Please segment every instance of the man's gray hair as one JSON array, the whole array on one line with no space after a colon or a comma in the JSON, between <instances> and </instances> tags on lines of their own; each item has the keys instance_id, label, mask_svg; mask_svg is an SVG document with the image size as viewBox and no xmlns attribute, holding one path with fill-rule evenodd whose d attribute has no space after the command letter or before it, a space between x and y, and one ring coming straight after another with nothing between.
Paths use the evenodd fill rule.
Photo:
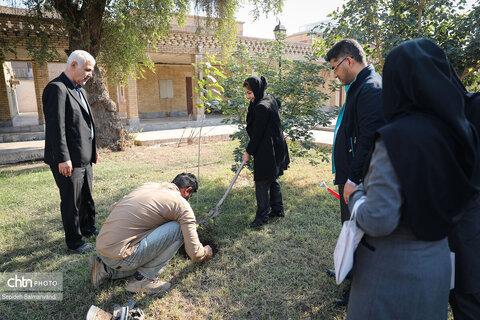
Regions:
<instances>
[{"instance_id":1,"label":"man's gray hair","mask_svg":"<svg viewBox=\"0 0 480 320\"><path fill-rule=\"evenodd\" d=\"M95 66L96 62L93 56L86 51L82 50L75 50L69 55L66 66L66 69L69 69L73 61L77 62L79 68L82 68L87 61L91 62Z\"/></svg>"}]
</instances>

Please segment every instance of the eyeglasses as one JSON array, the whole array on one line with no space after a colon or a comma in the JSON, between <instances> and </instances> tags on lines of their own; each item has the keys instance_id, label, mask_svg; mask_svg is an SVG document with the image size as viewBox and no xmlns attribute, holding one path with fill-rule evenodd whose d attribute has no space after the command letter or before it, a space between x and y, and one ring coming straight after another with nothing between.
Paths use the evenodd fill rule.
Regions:
<instances>
[{"instance_id":1,"label":"eyeglasses","mask_svg":"<svg viewBox=\"0 0 480 320\"><path fill-rule=\"evenodd\" d=\"M346 56L345 58L344 58L339 62L341 63L339 63L334 67L332 67L333 74L334 73L335 73L337 69L347 58Z\"/></svg>"}]
</instances>

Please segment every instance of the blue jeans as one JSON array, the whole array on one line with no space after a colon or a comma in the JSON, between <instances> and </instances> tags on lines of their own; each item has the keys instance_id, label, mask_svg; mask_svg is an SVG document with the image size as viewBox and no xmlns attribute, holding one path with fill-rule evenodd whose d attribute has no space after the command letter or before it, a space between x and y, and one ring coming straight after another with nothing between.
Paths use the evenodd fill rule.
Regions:
<instances>
[{"instance_id":1,"label":"blue jeans","mask_svg":"<svg viewBox=\"0 0 480 320\"><path fill-rule=\"evenodd\" d=\"M162 225L157 228L141 241L136 250L129 256L121 260L113 259L97 254L107 267L107 271L111 276L112 279L116 279L128 277L138 271L141 275L154 281L178 250L183 243L183 238L179 222L171 221Z\"/></svg>"}]
</instances>

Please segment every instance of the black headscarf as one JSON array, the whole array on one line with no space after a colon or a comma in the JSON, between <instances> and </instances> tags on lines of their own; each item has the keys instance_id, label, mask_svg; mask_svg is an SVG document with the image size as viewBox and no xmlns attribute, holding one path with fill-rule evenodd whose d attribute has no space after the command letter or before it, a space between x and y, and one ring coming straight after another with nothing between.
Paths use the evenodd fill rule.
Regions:
<instances>
[{"instance_id":1,"label":"black headscarf","mask_svg":"<svg viewBox=\"0 0 480 320\"><path fill-rule=\"evenodd\" d=\"M385 142L389 156L400 182L405 201L403 209L415 235L424 240L438 240L445 237L455 222L460 219L463 206L480 188L473 176L478 155L479 144L477 135L470 122L465 117L463 93L456 84L455 75L443 50L432 42L425 39L406 41L391 51L386 60L383 71L383 108L387 125L378 131Z\"/></svg>"},{"instance_id":2,"label":"black headscarf","mask_svg":"<svg viewBox=\"0 0 480 320\"><path fill-rule=\"evenodd\" d=\"M454 75L454 79L456 84L463 93L464 97L465 105L465 115L468 120L472 123L477 132L478 137L480 138L480 92L476 92L472 93L468 92L467 90L454 70L453 66L450 63L450 67ZM477 164L474 175L474 180L478 185L480 182L480 148L478 148L477 153L479 154Z\"/></svg>"},{"instance_id":3,"label":"black headscarf","mask_svg":"<svg viewBox=\"0 0 480 320\"><path fill-rule=\"evenodd\" d=\"M253 107L254 106L264 97L266 88L267 88L267 81L265 77L261 76L260 77L254 76L255 77L250 77L246 79L250 87L250 88L254 94L255 98L253 103ZM252 103L249 104L252 105Z\"/></svg>"}]
</instances>

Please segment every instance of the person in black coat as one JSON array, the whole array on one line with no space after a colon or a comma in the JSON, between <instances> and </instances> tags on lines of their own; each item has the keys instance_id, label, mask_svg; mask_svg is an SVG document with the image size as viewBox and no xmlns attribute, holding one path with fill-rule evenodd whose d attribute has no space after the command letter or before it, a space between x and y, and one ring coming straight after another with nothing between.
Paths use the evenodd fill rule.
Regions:
<instances>
[{"instance_id":1,"label":"person in black coat","mask_svg":"<svg viewBox=\"0 0 480 320\"><path fill-rule=\"evenodd\" d=\"M257 210L255 219L250 225L252 228L260 226L268 222L269 218L280 217L284 217L284 210L280 185L278 179L288 167L290 161L286 142L283 133L279 115L280 102L271 94L265 92L267 85L266 79L262 76L258 77L251 77L245 80L244 87L247 98L250 102L246 119L247 124L246 129L250 140L242 158L246 163L253 155L254 161L254 176L257 204Z\"/></svg>"},{"instance_id":2,"label":"person in black coat","mask_svg":"<svg viewBox=\"0 0 480 320\"><path fill-rule=\"evenodd\" d=\"M449 240L450 250L455 252L455 280L454 289L451 291L449 300L455 320L467 320L480 319L480 258L478 254L480 251L480 193L477 193L472 200L468 202L461 218L451 231L449 235ZM473 93L469 93L450 64L452 77L463 94L465 103L465 116L475 128L480 138L480 92ZM477 163L474 177L480 181L480 159Z\"/></svg>"},{"instance_id":3,"label":"person in black coat","mask_svg":"<svg viewBox=\"0 0 480 320\"><path fill-rule=\"evenodd\" d=\"M44 162L49 165L60 192L61 204L61 213L67 247L70 252L82 254L94 250L93 246L86 244L82 236L98 235L98 231L95 227L95 207L91 192L93 175L92 164L99 158L96 150L95 127L91 109L86 98L85 91L81 88L92 76L96 60L86 51L76 50L68 58L65 72L47 84L43 92L42 98L45 121L45 141Z\"/></svg>"},{"instance_id":4,"label":"person in black coat","mask_svg":"<svg viewBox=\"0 0 480 320\"><path fill-rule=\"evenodd\" d=\"M335 128L332 155L333 171L335 175L334 185L338 185L340 197L340 211L341 223L350 219L350 213L347 203L350 195L363 180L366 173L365 169L370 151L373 147L375 131L386 123L383 115L381 95L382 91L382 79L372 65L368 65L364 51L360 44L352 39L344 39L335 44L326 54L325 60L329 62L334 75L345 87L346 101L339 114ZM348 290L341 298L336 300L336 305L345 306L348 300ZM327 274L334 276L334 270L328 270Z\"/></svg>"}]
</instances>

